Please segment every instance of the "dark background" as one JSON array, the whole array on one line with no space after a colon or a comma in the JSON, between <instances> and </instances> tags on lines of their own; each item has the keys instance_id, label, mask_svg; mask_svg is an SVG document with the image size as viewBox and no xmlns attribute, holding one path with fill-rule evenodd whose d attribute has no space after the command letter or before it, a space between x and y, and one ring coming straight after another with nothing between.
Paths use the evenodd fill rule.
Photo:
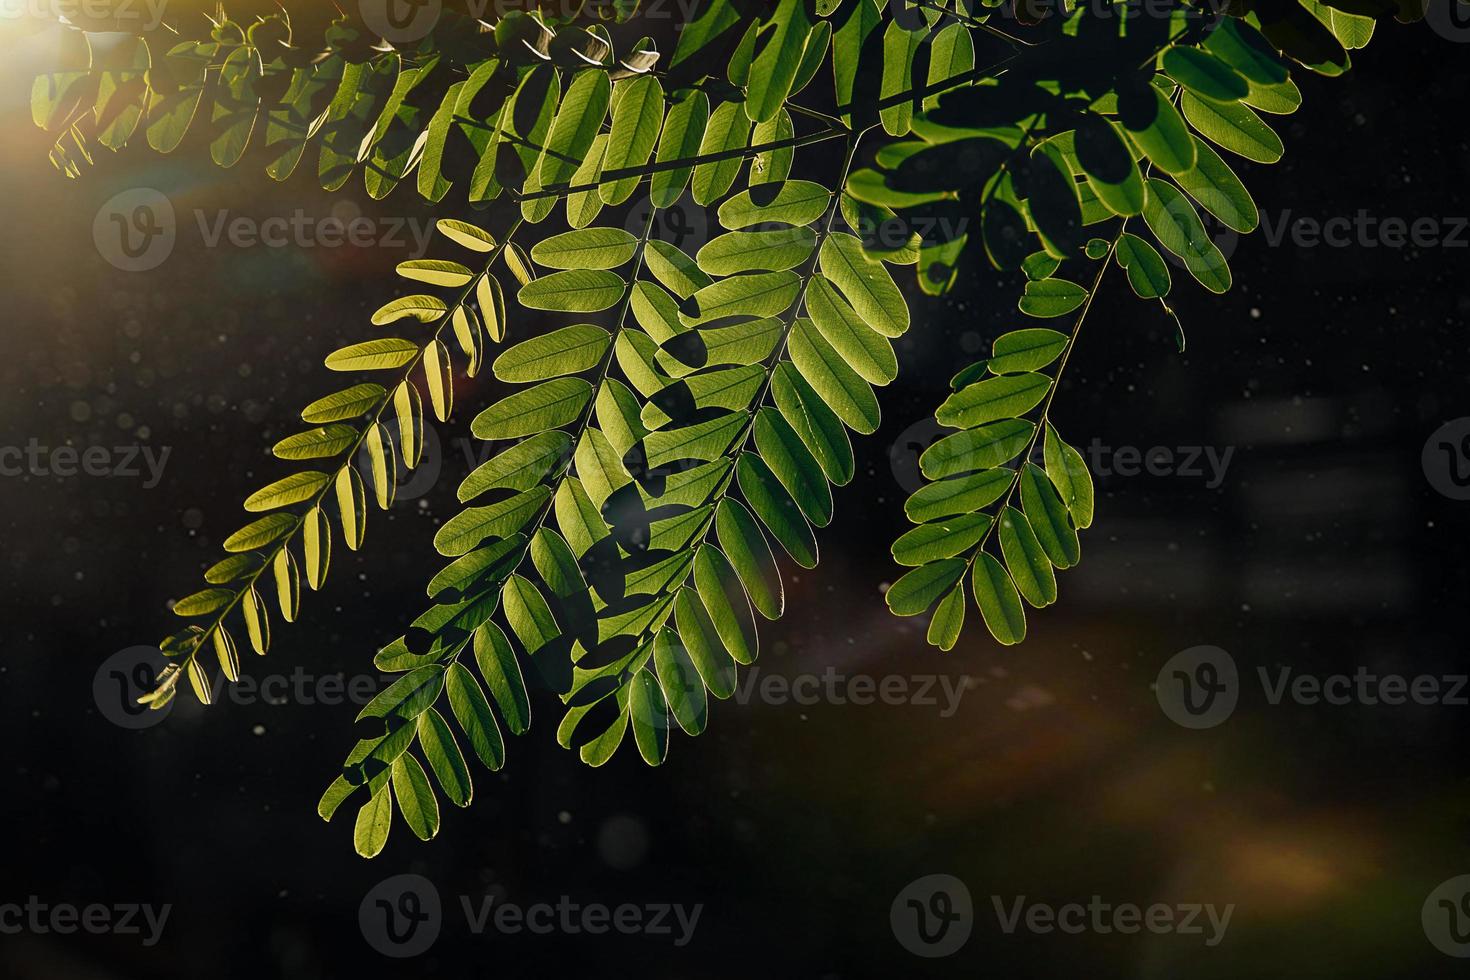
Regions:
<instances>
[{"instance_id":1,"label":"dark background","mask_svg":"<svg viewBox=\"0 0 1470 980\"><path fill-rule=\"evenodd\" d=\"M363 941L358 904L385 877L413 871L433 880L448 910L439 942L401 970L427 976L580 972L664 977L1053 976L1433 976L1461 966L1426 941L1419 909L1436 884L1470 870L1465 707L1267 706L1254 671L1464 673L1468 504L1435 492L1420 463L1426 438L1469 411L1467 238L1457 248L1299 247L1249 235L1232 255L1236 289L1217 299L1174 271L1189 350L1176 353L1170 323L1110 274L1068 371L1052 418L1075 445L1233 448L1223 484L1185 475L1099 477L1098 517L1055 607L1033 616L1024 646L999 649L972 617L958 648L944 655L923 644L923 622L890 617L882 602L904 495L889 458L942 397L946 379L1019 319L1011 310L1017 285L975 265L946 300L919 299L878 434L858 443L859 477L842 492L817 571L788 575L788 615L762 632L762 674L968 675L972 682L952 718L929 706L717 704L703 737L676 737L666 766L650 771L626 745L606 768L590 771L552 741L556 705L541 691L532 732L511 742L504 773L475 772L477 798L425 845L397 825L382 857L366 863L351 852L351 806L326 826L313 806L352 742L353 704L178 704L164 723L135 732L114 725L93 689L102 661L173 628L167 602L191 591L241 518L239 500L273 475L263 454L335 380L319 364L328 350L368 335L367 315L394 292L395 249L204 248L188 217L171 258L151 273L120 272L100 257L91 230L99 206L128 187L159 187L184 212L326 215L343 200L371 216L429 217L409 192L373 204L358 185L328 197L304 173L279 186L250 164L225 173L193 157L108 153L78 182L54 174L26 106L31 74L52 67L45 44L7 33L3 73L6 308L0 394L4 445L172 447L160 485L122 477L0 477L0 597L7 648L0 660L0 740L6 756L0 902L173 904L161 944L149 950L134 935L0 935L0 974L18 977L335 977L394 968ZM1467 208L1464 48L1420 26L1383 28L1346 79L1300 78L1307 105L1280 126L1289 154L1279 167L1238 166L1266 215L1457 218ZM422 606L434 528L457 510L452 491L467 467L452 443L495 390L486 377L460 387L440 478L424 497L372 516L363 553L337 548L329 582L248 672L356 676ZM457 896L518 902L704 903L692 944L676 949L667 937L470 934ZM1199 936L1004 934L990 896L1061 904L1097 895L1113 903L1234 902L1226 940L1210 949ZM1250 680L1234 717L1214 730L1185 731L1162 715L1150 685L1168 657L1201 643L1226 648ZM909 881L936 872L960 877L975 900L974 934L955 957L929 961L906 953L889 926L889 904Z\"/></svg>"}]
</instances>

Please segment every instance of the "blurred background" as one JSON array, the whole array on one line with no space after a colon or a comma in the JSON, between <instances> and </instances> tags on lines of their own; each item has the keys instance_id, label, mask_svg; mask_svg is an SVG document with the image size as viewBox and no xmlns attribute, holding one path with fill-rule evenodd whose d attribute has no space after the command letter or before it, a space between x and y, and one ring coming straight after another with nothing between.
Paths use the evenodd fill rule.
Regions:
<instances>
[{"instance_id":1,"label":"blurred background","mask_svg":"<svg viewBox=\"0 0 1470 980\"><path fill-rule=\"evenodd\" d=\"M400 969L419 977L577 969L672 978L1002 975L1386 977L1464 974L1435 941L1469 953L1470 905L1447 941L1431 892L1470 869L1466 704L1272 704L1259 675L1464 675L1470 456L1470 249L1465 47L1421 25L1382 29L1346 79L1301 78L1305 109L1279 122L1289 153L1276 168L1237 163L1270 228L1233 244L1234 290L1214 298L1174 271L1188 351L1176 351L1172 324L1110 274L1071 363L1052 418L1094 467L1099 514L1056 606L1032 617L1025 645L1002 650L974 622L948 655L923 644L924 622L890 617L882 601L907 486L949 376L1012 326L1017 283L976 266L943 301L919 296L879 433L858 443L859 477L841 493L818 570L788 575L788 614L764 628L757 680L827 676L815 704L760 693L717 705L703 737L675 737L666 766L650 771L628 750L593 771L553 743L554 697L534 691L537 722L498 775L475 770L475 804L445 813L440 837L424 845L399 826L375 862L353 855L350 812L324 825L313 808L353 739L351 691L378 690L371 655L420 610L436 526L455 513L470 418L497 395L488 377L461 384L452 423L437 427L438 459L387 516L374 512L363 552L336 551L331 578L247 671L278 686L202 708L184 696L161 723L129 712L121 694L147 647L174 626L166 603L192 591L241 519L240 499L271 476L269 445L299 427L299 408L335 387L322 356L371 332L367 316L398 289L390 274L437 217L405 190L373 203L357 183L328 196L305 174L274 184L254 160L222 172L197 152L163 158L134 146L68 181L46 163L50 140L29 121L30 78L58 66L54 37L7 19L0 54L5 352L0 361L0 445L26 451L0 458L0 599L8 649L0 662L7 854L0 862L0 973L12 977L334 977L393 969L372 912L387 878L421 875L441 904L438 935ZM1163 933L1005 931L1012 908L1094 901L1232 909L1224 935ZM473 929L485 898L499 904L701 908L691 931L590 934ZM1227 652L1238 672L1238 704L1226 721L1198 731L1170 721L1153 686L1171 656L1204 644ZM164 259L139 272L105 243L110 200L158 191L175 211L176 236ZM160 932L16 930L5 905L171 907ZM215 228L300 214L307 229L364 218L366 242L236 243ZM948 957L915 938L911 896L930 910L941 887L968 938ZM1370 233L1315 246L1290 226L1362 214ZM1431 219L1438 243L1392 245L1371 230L1387 219ZM58 447L105 450L108 463L68 476ZM899 703L853 703L886 683ZM799 166L831 166L815 148L798 154Z\"/></svg>"}]
</instances>

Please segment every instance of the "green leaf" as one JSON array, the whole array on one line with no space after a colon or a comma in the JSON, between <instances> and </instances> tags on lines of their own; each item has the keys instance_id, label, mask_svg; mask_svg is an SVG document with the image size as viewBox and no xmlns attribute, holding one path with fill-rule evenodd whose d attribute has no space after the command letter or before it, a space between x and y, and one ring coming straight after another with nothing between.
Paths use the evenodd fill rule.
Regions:
<instances>
[{"instance_id":1,"label":"green leaf","mask_svg":"<svg viewBox=\"0 0 1470 980\"><path fill-rule=\"evenodd\" d=\"M844 233L834 233L823 241L819 253L819 265L824 276L836 285L858 315L870 328L887 337L900 337L909 327L908 307L897 287L882 264L868 259L858 238Z\"/></svg>"},{"instance_id":2,"label":"green leaf","mask_svg":"<svg viewBox=\"0 0 1470 980\"><path fill-rule=\"evenodd\" d=\"M696 258L700 268L711 276L728 276L743 272L762 271L778 272L796 268L807 260L815 246L816 234L809 228L800 228L753 232L730 232L716 237L699 249Z\"/></svg>"},{"instance_id":3,"label":"green leaf","mask_svg":"<svg viewBox=\"0 0 1470 980\"><path fill-rule=\"evenodd\" d=\"M694 168L692 180L692 194L694 202L701 207L707 206L728 192L740 170L742 160L736 151L747 147L752 123L740 101L727 101L720 104L710 115L703 134L698 153L700 157L722 154L730 154L727 158L699 164Z\"/></svg>"},{"instance_id":4,"label":"green leaf","mask_svg":"<svg viewBox=\"0 0 1470 980\"><path fill-rule=\"evenodd\" d=\"M604 169L611 171L641 167L647 163L658 139L664 114L664 93L658 79L651 74L619 81L612 116L612 124L603 162ZM621 204L629 198L637 187L640 177L633 176L600 185L599 192L602 200L609 205Z\"/></svg>"},{"instance_id":5,"label":"green leaf","mask_svg":"<svg viewBox=\"0 0 1470 980\"><path fill-rule=\"evenodd\" d=\"M905 503L905 513L913 523L923 523L975 512L1000 498L1012 482L1013 474L1009 469L994 468L969 475L945 479L922 487L911 495Z\"/></svg>"},{"instance_id":6,"label":"green leaf","mask_svg":"<svg viewBox=\"0 0 1470 980\"><path fill-rule=\"evenodd\" d=\"M1064 351L1069 337L1061 332L1044 328L1027 328L1006 333L997 338L993 345L993 355L987 364L988 370L997 375L1024 372L1034 372L1052 363Z\"/></svg>"},{"instance_id":7,"label":"green leaf","mask_svg":"<svg viewBox=\"0 0 1470 980\"><path fill-rule=\"evenodd\" d=\"M685 588L679 595L686 598L682 604L676 599L675 613L681 635L688 645L689 652L706 684L716 697L723 698L733 691L734 678L733 669L729 671L728 689L725 684L723 667L713 671L722 656L742 664L753 663L759 650L753 613L736 573L722 552L705 543L696 550L693 569L698 602L689 602L695 597Z\"/></svg>"},{"instance_id":8,"label":"green leaf","mask_svg":"<svg viewBox=\"0 0 1470 980\"><path fill-rule=\"evenodd\" d=\"M475 754L486 767L493 771L500 769L504 763L505 756L503 740L490 707L481 688L467 668L456 662L451 664L446 673L445 684L452 712L460 726L464 731Z\"/></svg>"},{"instance_id":9,"label":"green leaf","mask_svg":"<svg viewBox=\"0 0 1470 980\"><path fill-rule=\"evenodd\" d=\"M820 184L803 180L788 180L778 184L764 184L736 194L720 205L717 213L720 224L726 229L741 230L755 225L786 224L795 227L809 224L824 216L831 202L832 193Z\"/></svg>"},{"instance_id":10,"label":"green leaf","mask_svg":"<svg viewBox=\"0 0 1470 980\"><path fill-rule=\"evenodd\" d=\"M791 93L799 70L802 66L803 54L812 26L806 10L805 0L780 0L769 22L769 33L761 50L752 63L747 92L746 113L752 121L759 123L773 118Z\"/></svg>"},{"instance_id":11,"label":"green leaf","mask_svg":"<svg viewBox=\"0 0 1470 980\"><path fill-rule=\"evenodd\" d=\"M549 488L538 486L505 500L485 506L467 508L441 526L434 539L435 548L445 557L456 557L466 554L487 538L504 538L520 530L542 507L550 495Z\"/></svg>"},{"instance_id":12,"label":"green leaf","mask_svg":"<svg viewBox=\"0 0 1470 980\"><path fill-rule=\"evenodd\" d=\"M446 796L455 805L461 807L468 806L472 798L472 782L465 760L448 724L436 709L430 707L418 720L418 739L429 765Z\"/></svg>"},{"instance_id":13,"label":"green leaf","mask_svg":"<svg viewBox=\"0 0 1470 980\"><path fill-rule=\"evenodd\" d=\"M1085 288L1068 280L1050 278L1039 280L1028 281L1018 305L1022 312L1037 318L1052 318L1065 315L1075 310L1084 303L1089 293Z\"/></svg>"},{"instance_id":14,"label":"green leaf","mask_svg":"<svg viewBox=\"0 0 1470 980\"><path fill-rule=\"evenodd\" d=\"M946 592L963 577L968 564L961 558L949 558L933 562L913 569L902 576L890 586L886 594L886 601L893 614L901 616L912 616L924 613Z\"/></svg>"},{"instance_id":15,"label":"green leaf","mask_svg":"<svg viewBox=\"0 0 1470 980\"><path fill-rule=\"evenodd\" d=\"M897 378L898 366L891 344L880 334L869 327L853 308L826 279L816 276L809 281L806 299L806 307L813 323L838 354L865 380L874 385L885 385Z\"/></svg>"},{"instance_id":16,"label":"green leaf","mask_svg":"<svg viewBox=\"0 0 1470 980\"><path fill-rule=\"evenodd\" d=\"M916 99L896 99L916 86L914 67L916 57L927 38L928 29L909 31L895 19L889 22L885 30L882 49L882 70L879 94L880 101L887 102L897 100L894 104L885 106L878 112L884 129L891 136L904 136L910 131Z\"/></svg>"},{"instance_id":17,"label":"green leaf","mask_svg":"<svg viewBox=\"0 0 1470 980\"><path fill-rule=\"evenodd\" d=\"M606 71L589 68L577 72L560 101L535 172L534 186L541 190L555 190L567 183L589 150L606 116L611 95L611 84ZM555 197L545 197L523 203L522 213L528 220L539 221L549 213L555 202Z\"/></svg>"},{"instance_id":18,"label":"green leaf","mask_svg":"<svg viewBox=\"0 0 1470 980\"><path fill-rule=\"evenodd\" d=\"M747 416L742 412L732 412L705 421L682 427L651 432L644 440L647 462L650 467L661 467L680 460L713 461L724 455L739 433L745 428Z\"/></svg>"},{"instance_id":19,"label":"green leaf","mask_svg":"<svg viewBox=\"0 0 1470 980\"><path fill-rule=\"evenodd\" d=\"M1067 510L1045 473L1033 463L1027 463L1021 471L1020 484L1022 508L1043 550L1052 563L1059 568L1069 568L1079 560L1080 550L1076 531L1069 522Z\"/></svg>"},{"instance_id":20,"label":"green leaf","mask_svg":"<svg viewBox=\"0 0 1470 980\"><path fill-rule=\"evenodd\" d=\"M528 654L534 654L561 635L561 631L544 597L534 584L522 576L512 574L503 589L502 600L506 620Z\"/></svg>"},{"instance_id":21,"label":"green leaf","mask_svg":"<svg viewBox=\"0 0 1470 980\"><path fill-rule=\"evenodd\" d=\"M474 633L473 646L476 662L507 725L513 734L524 734L530 727L531 711L527 689L515 653L503 632L492 622L485 622Z\"/></svg>"},{"instance_id":22,"label":"green leaf","mask_svg":"<svg viewBox=\"0 0 1470 980\"><path fill-rule=\"evenodd\" d=\"M604 328L587 323L557 329L512 346L498 356L492 366L493 373L499 380L519 383L540 381L587 371L600 363L613 338Z\"/></svg>"},{"instance_id":23,"label":"green leaf","mask_svg":"<svg viewBox=\"0 0 1470 980\"><path fill-rule=\"evenodd\" d=\"M698 154L701 141L709 120L709 97L701 90L682 89L674 93L660 136L654 163L661 165L691 158ZM652 206L661 209L671 207L681 196L693 170L692 165L657 170L651 177L650 198Z\"/></svg>"},{"instance_id":24,"label":"green leaf","mask_svg":"<svg viewBox=\"0 0 1470 980\"><path fill-rule=\"evenodd\" d=\"M1271 164L1279 161L1284 154L1284 146L1279 136L1249 107L1238 103L1225 104L1203 100L1186 92L1182 100L1183 111L1190 124L1203 136L1220 146L1254 162Z\"/></svg>"},{"instance_id":25,"label":"green leaf","mask_svg":"<svg viewBox=\"0 0 1470 980\"><path fill-rule=\"evenodd\" d=\"M380 338L351 345L335 351L326 357L325 366L330 370L348 372L395 369L411 364L419 355L420 345L408 340L399 338ZM308 417L307 421L317 421Z\"/></svg>"},{"instance_id":26,"label":"green leaf","mask_svg":"<svg viewBox=\"0 0 1470 980\"><path fill-rule=\"evenodd\" d=\"M986 626L996 640L1005 645L1014 645L1024 640L1026 629L1025 616L1017 590L1010 577L998 561L987 553L981 552L973 565L972 588Z\"/></svg>"},{"instance_id":27,"label":"green leaf","mask_svg":"<svg viewBox=\"0 0 1470 980\"><path fill-rule=\"evenodd\" d=\"M776 365L772 378L772 392L779 410L821 466L828 481L839 486L849 483L854 475L855 464L851 445L841 421L802 376L791 362L783 361Z\"/></svg>"},{"instance_id":28,"label":"green leaf","mask_svg":"<svg viewBox=\"0 0 1470 980\"><path fill-rule=\"evenodd\" d=\"M1077 527L1085 529L1092 524L1094 511L1094 490L1087 466L1081 454L1062 440L1053 427L1048 424L1046 429L1043 454L1046 473L1052 482Z\"/></svg>"},{"instance_id":29,"label":"green leaf","mask_svg":"<svg viewBox=\"0 0 1470 980\"><path fill-rule=\"evenodd\" d=\"M1035 430L1034 423L1021 419L1006 419L947 436L927 448L920 458L920 468L926 479L935 480L975 470L992 468L1011 461L1027 447Z\"/></svg>"},{"instance_id":30,"label":"green leaf","mask_svg":"<svg viewBox=\"0 0 1470 980\"><path fill-rule=\"evenodd\" d=\"M393 792L406 822L413 833L422 840L429 840L437 834L439 827L439 817L438 804L423 768L413 756L405 752L393 761L392 768Z\"/></svg>"},{"instance_id":31,"label":"green leaf","mask_svg":"<svg viewBox=\"0 0 1470 980\"><path fill-rule=\"evenodd\" d=\"M597 312L613 307L622 297L627 285L615 272L599 270L568 270L558 272L536 279L521 287L517 298L523 306L532 309L566 312Z\"/></svg>"},{"instance_id":32,"label":"green leaf","mask_svg":"<svg viewBox=\"0 0 1470 980\"><path fill-rule=\"evenodd\" d=\"M465 555L450 563L434 576L427 587L427 594L432 599L452 590L451 598L468 594L501 583L522 559L526 542L525 535L516 533Z\"/></svg>"},{"instance_id":33,"label":"green leaf","mask_svg":"<svg viewBox=\"0 0 1470 980\"><path fill-rule=\"evenodd\" d=\"M558 378L512 394L484 410L472 422L471 429L476 438L490 440L520 438L571 423L578 418L592 395L593 386L581 378Z\"/></svg>"},{"instance_id":34,"label":"green leaf","mask_svg":"<svg viewBox=\"0 0 1470 980\"><path fill-rule=\"evenodd\" d=\"M1054 602L1057 596L1056 580L1051 565L1024 514L1007 505L999 515L999 543L1007 567L1018 592L1032 606L1039 608Z\"/></svg>"},{"instance_id":35,"label":"green leaf","mask_svg":"<svg viewBox=\"0 0 1470 980\"><path fill-rule=\"evenodd\" d=\"M792 497L808 520L818 527L825 527L832 519L832 495L826 479L817 461L794 430L776 408L765 406L757 412L753 428L754 439L757 451Z\"/></svg>"},{"instance_id":36,"label":"green leaf","mask_svg":"<svg viewBox=\"0 0 1470 980\"><path fill-rule=\"evenodd\" d=\"M441 287L460 287L469 283L475 275L468 267L456 262L432 259L420 259L400 262L394 271L405 278Z\"/></svg>"},{"instance_id":37,"label":"green leaf","mask_svg":"<svg viewBox=\"0 0 1470 980\"><path fill-rule=\"evenodd\" d=\"M1157 86L1148 85L1146 96L1154 101L1153 112L1138 112L1139 121L1147 120L1142 129L1127 128L1131 138L1138 148L1164 173L1175 174L1186 172L1195 165L1195 152L1194 143L1186 126L1178 111ZM1125 127L1132 118L1128 116L1124 118ZM1186 93L1186 102L1193 97Z\"/></svg>"},{"instance_id":38,"label":"green leaf","mask_svg":"<svg viewBox=\"0 0 1470 980\"><path fill-rule=\"evenodd\" d=\"M776 540L800 566L813 569L818 563L817 546L812 532L797 502L781 483L763 459L752 453L742 453L737 461L736 472L741 491L751 508Z\"/></svg>"},{"instance_id":39,"label":"green leaf","mask_svg":"<svg viewBox=\"0 0 1470 980\"><path fill-rule=\"evenodd\" d=\"M413 318L426 323L434 322L440 319L449 311L443 300L435 296L419 294L397 298L383 305L371 317L372 324L380 326L405 318Z\"/></svg>"},{"instance_id":40,"label":"green leaf","mask_svg":"<svg viewBox=\"0 0 1470 980\"><path fill-rule=\"evenodd\" d=\"M644 669L637 672L629 682L628 718L639 753L648 765L660 765L667 754L669 735L669 709L657 680L650 671Z\"/></svg>"},{"instance_id":41,"label":"green leaf","mask_svg":"<svg viewBox=\"0 0 1470 980\"><path fill-rule=\"evenodd\" d=\"M1118 264L1127 271L1129 284L1137 296L1145 299L1165 297L1171 288L1171 276L1163 259L1151 244L1135 235L1125 233L1119 238L1115 253Z\"/></svg>"},{"instance_id":42,"label":"green leaf","mask_svg":"<svg viewBox=\"0 0 1470 980\"><path fill-rule=\"evenodd\" d=\"M614 228L588 228L566 232L546 238L533 245L530 254L533 261L546 268L561 270L611 270L623 265L632 259L637 250L638 240L626 230Z\"/></svg>"},{"instance_id":43,"label":"green leaf","mask_svg":"<svg viewBox=\"0 0 1470 980\"><path fill-rule=\"evenodd\" d=\"M646 245L644 260L649 271L661 284L681 300L687 299L698 290L711 284L713 280L698 268L697 263L674 245L652 238Z\"/></svg>"},{"instance_id":44,"label":"green leaf","mask_svg":"<svg viewBox=\"0 0 1470 980\"><path fill-rule=\"evenodd\" d=\"M370 858L377 856L385 847L391 826L393 809L391 792L385 785L374 793L358 811L354 828L354 848L361 857Z\"/></svg>"},{"instance_id":45,"label":"green leaf","mask_svg":"<svg viewBox=\"0 0 1470 980\"><path fill-rule=\"evenodd\" d=\"M946 652L953 649L963 628L966 602L963 583L957 585L941 600L934 613L926 636L927 642Z\"/></svg>"},{"instance_id":46,"label":"green leaf","mask_svg":"<svg viewBox=\"0 0 1470 980\"><path fill-rule=\"evenodd\" d=\"M386 397L386 391L382 386L371 383L361 383L324 397L308 405L302 412L303 421L313 424L335 422L359 417L373 410Z\"/></svg>"},{"instance_id":47,"label":"green leaf","mask_svg":"<svg viewBox=\"0 0 1470 980\"><path fill-rule=\"evenodd\" d=\"M235 553L256 550L274 541L297 524L298 519L295 514L283 513L274 513L261 518L238 530L226 538L223 544L224 551Z\"/></svg>"},{"instance_id":48,"label":"green leaf","mask_svg":"<svg viewBox=\"0 0 1470 980\"><path fill-rule=\"evenodd\" d=\"M774 555L749 510L737 500L726 496L717 506L715 527L719 545L736 571L755 610L770 621L779 618L784 608L784 590Z\"/></svg>"},{"instance_id":49,"label":"green leaf","mask_svg":"<svg viewBox=\"0 0 1470 980\"><path fill-rule=\"evenodd\" d=\"M1233 102L1244 98L1250 92L1247 80L1224 61L1203 49L1177 44L1165 52L1162 59L1162 69L1174 80L1190 92L1204 98L1222 102Z\"/></svg>"},{"instance_id":50,"label":"green leaf","mask_svg":"<svg viewBox=\"0 0 1470 980\"><path fill-rule=\"evenodd\" d=\"M950 395L940 406L936 413L936 420L943 425L958 428L970 428L1001 419L1015 418L1029 411L1041 402L1052 385L1052 379L1036 373L1024 373L991 378L968 386Z\"/></svg>"},{"instance_id":51,"label":"green leaf","mask_svg":"<svg viewBox=\"0 0 1470 980\"><path fill-rule=\"evenodd\" d=\"M215 588L202 590L177 601L173 607L173 612L182 617L202 616L222 609L234 599L235 593L229 590Z\"/></svg>"},{"instance_id":52,"label":"green leaf","mask_svg":"<svg viewBox=\"0 0 1470 980\"><path fill-rule=\"evenodd\" d=\"M1198 157L1194 170L1175 176L1176 182L1186 193L1228 227L1243 234L1253 231L1259 223L1259 213L1248 191L1236 175L1211 147L1196 137Z\"/></svg>"},{"instance_id":53,"label":"green leaf","mask_svg":"<svg viewBox=\"0 0 1470 980\"><path fill-rule=\"evenodd\" d=\"M1080 117L1074 136L1074 151L1078 163L1087 177L1089 185L1108 209L1118 215L1135 215L1141 212L1144 198L1142 178L1132 153L1115 125L1104 117L1088 113ZM1027 274L1031 278L1045 278L1055 271L1053 267L1038 275Z\"/></svg>"},{"instance_id":54,"label":"green leaf","mask_svg":"<svg viewBox=\"0 0 1470 980\"><path fill-rule=\"evenodd\" d=\"M563 430L555 429L532 436L505 450L479 466L467 476L458 489L458 499L464 503L492 489L528 490L550 475L556 466L569 458L573 448L573 438Z\"/></svg>"},{"instance_id":55,"label":"green leaf","mask_svg":"<svg viewBox=\"0 0 1470 980\"><path fill-rule=\"evenodd\" d=\"M973 548L985 535L992 523L991 516L980 513L971 513L917 526L900 536L893 544L891 550L894 560L901 565L915 567L959 555Z\"/></svg>"},{"instance_id":56,"label":"green leaf","mask_svg":"<svg viewBox=\"0 0 1470 980\"><path fill-rule=\"evenodd\" d=\"M653 646L653 657L658 678L670 711L682 729L690 735L699 735L704 729L708 720L705 686L694 663L677 634L668 629L663 629L656 635ZM725 661L729 663L729 657L725 654Z\"/></svg>"},{"instance_id":57,"label":"green leaf","mask_svg":"<svg viewBox=\"0 0 1470 980\"><path fill-rule=\"evenodd\" d=\"M244 503L244 509L249 512L262 512L292 505L311 498L332 479L328 474L317 471L303 471L278 480L250 495Z\"/></svg>"},{"instance_id":58,"label":"green leaf","mask_svg":"<svg viewBox=\"0 0 1470 980\"><path fill-rule=\"evenodd\" d=\"M1267 85L1283 83L1289 78L1287 65L1261 33L1255 28L1240 18L1222 18L1217 29L1210 33L1204 44L1205 49L1223 60L1251 82Z\"/></svg>"},{"instance_id":59,"label":"green leaf","mask_svg":"<svg viewBox=\"0 0 1470 980\"><path fill-rule=\"evenodd\" d=\"M809 320L803 318L797 320L788 339L788 351L797 370L847 427L862 434L870 434L876 430L880 421L879 406L871 388L837 353Z\"/></svg>"},{"instance_id":60,"label":"green leaf","mask_svg":"<svg viewBox=\"0 0 1470 980\"><path fill-rule=\"evenodd\" d=\"M462 247L481 253L489 253L495 249L496 241L490 233L470 223L458 219L442 218L436 222L436 229L451 240Z\"/></svg>"},{"instance_id":61,"label":"green leaf","mask_svg":"<svg viewBox=\"0 0 1470 980\"><path fill-rule=\"evenodd\" d=\"M1231 286L1231 276L1226 259L1208 235L1192 204L1172 185L1158 178L1148 180L1148 195L1144 216L1149 229L1163 246L1181 258L1192 275L1209 290L1216 293L1225 293Z\"/></svg>"},{"instance_id":62,"label":"green leaf","mask_svg":"<svg viewBox=\"0 0 1470 980\"><path fill-rule=\"evenodd\" d=\"M779 315L791 307L800 292L801 279L792 272L769 272L732 276L716 281L699 289L685 303L679 314L681 322L688 326L694 326L731 316L767 317Z\"/></svg>"},{"instance_id":63,"label":"green leaf","mask_svg":"<svg viewBox=\"0 0 1470 980\"><path fill-rule=\"evenodd\" d=\"M389 731L396 729L401 723L413 721L436 700L445 687L445 667L437 664L429 664L410 671L380 692L362 708L355 720L360 722L368 718L384 720Z\"/></svg>"}]
</instances>

